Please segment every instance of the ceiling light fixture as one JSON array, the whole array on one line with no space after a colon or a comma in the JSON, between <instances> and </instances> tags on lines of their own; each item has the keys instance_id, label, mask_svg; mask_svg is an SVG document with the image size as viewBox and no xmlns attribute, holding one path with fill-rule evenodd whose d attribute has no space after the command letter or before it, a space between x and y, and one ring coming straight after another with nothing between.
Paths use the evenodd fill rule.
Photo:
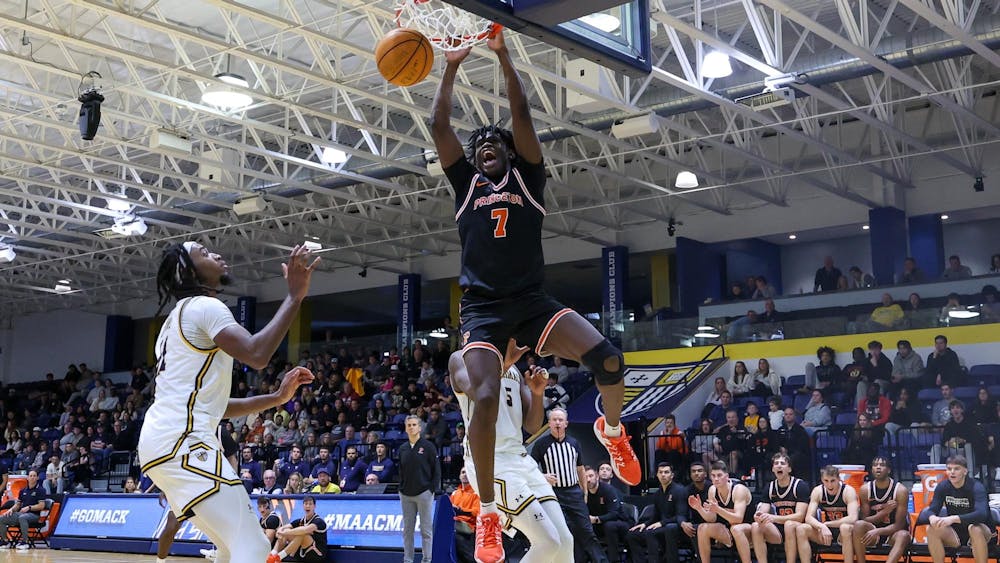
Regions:
<instances>
[{"instance_id":1,"label":"ceiling light fixture","mask_svg":"<svg viewBox=\"0 0 1000 563\"><path fill-rule=\"evenodd\" d=\"M109 195L106 198L106 206L109 210L121 213L126 213L131 210L132 206L127 197L122 198Z\"/></svg>"},{"instance_id":2,"label":"ceiling light fixture","mask_svg":"<svg viewBox=\"0 0 1000 563\"><path fill-rule=\"evenodd\" d=\"M253 98L248 94L237 89L249 89L249 84L245 78L237 74L226 72L215 75L216 79L223 84L213 83L206 88L201 98L202 103L213 106L223 111L238 111L246 108L253 103Z\"/></svg>"},{"instance_id":3,"label":"ceiling light fixture","mask_svg":"<svg viewBox=\"0 0 1000 563\"><path fill-rule=\"evenodd\" d=\"M948 312L948 316L951 318L960 319L968 319L978 317L980 314L980 312L973 310L953 310Z\"/></svg>"},{"instance_id":4,"label":"ceiling light fixture","mask_svg":"<svg viewBox=\"0 0 1000 563\"><path fill-rule=\"evenodd\" d=\"M791 234L787 237L791 240L795 240L797 239L797 235L793 234Z\"/></svg>"},{"instance_id":5,"label":"ceiling light fixture","mask_svg":"<svg viewBox=\"0 0 1000 563\"><path fill-rule=\"evenodd\" d=\"M443 328L439 328L430 332L429 335L431 337L440 339L444 339L448 337L448 335Z\"/></svg>"},{"instance_id":6,"label":"ceiling light fixture","mask_svg":"<svg viewBox=\"0 0 1000 563\"><path fill-rule=\"evenodd\" d=\"M13 261L16 257L16 253L11 245L4 245L0 247L0 263L9 263Z\"/></svg>"},{"instance_id":7,"label":"ceiling light fixture","mask_svg":"<svg viewBox=\"0 0 1000 563\"><path fill-rule=\"evenodd\" d=\"M870 226L868 225L863 225L861 228L866 231L870 230Z\"/></svg>"},{"instance_id":8,"label":"ceiling light fixture","mask_svg":"<svg viewBox=\"0 0 1000 563\"><path fill-rule=\"evenodd\" d=\"M949 219L949 215L945 214L942 214L940 217L941 220L947 220Z\"/></svg>"},{"instance_id":9,"label":"ceiling light fixture","mask_svg":"<svg viewBox=\"0 0 1000 563\"><path fill-rule=\"evenodd\" d=\"M67 285L71 283L71 280L67 278L65 278L57 281L57 283L61 284L65 284Z\"/></svg>"},{"instance_id":10,"label":"ceiling light fixture","mask_svg":"<svg viewBox=\"0 0 1000 563\"><path fill-rule=\"evenodd\" d=\"M307 250L312 251L317 251L323 248L320 243L313 240L307 240L302 244Z\"/></svg>"},{"instance_id":11,"label":"ceiling light fixture","mask_svg":"<svg viewBox=\"0 0 1000 563\"><path fill-rule=\"evenodd\" d=\"M619 17L606 12L597 12L578 18L580 22L606 33L613 33L617 31L621 28L621 21Z\"/></svg>"},{"instance_id":12,"label":"ceiling light fixture","mask_svg":"<svg viewBox=\"0 0 1000 563\"><path fill-rule=\"evenodd\" d=\"M682 171L677 174L675 181L675 187L683 189L688 189L697 188L699 184L697 177L693 172L687 171Z\"/></svg>"},{"instance_id":13,"label":"ceiling light fixture","mask_svg":"<svg viewBox=\"0 0 1000 563\"><path fill-rule=\"evenodd\" d=\"M143 219L132 216L128 216L117 219L111 227L112 231L125 237L132 236L140 236L145 234L148 228Z\"/></svg>"},{"instance_id":14,"label":"ceiling light fixture","mask_svg":"<svg viewBox=\"0 0 1000 563\"><path fill-rule=\"evenodd\" d=\"M714 331L717 329L714 327L706 325L703 325L696 328L700 332L709 332Z\"/></svg>"},{"instance_id":15,"label":"ceiling light fixture","mask_svg":"<svg viewBox=\"0 0 1000 563\"><path fill-rule=\"evenodd\" d=\"M705 55L702 64L702 76L709 78L723 78L731 75L733 71L730 61L729 56L724 53L717 51L711 51Z\"/></svg>"},{"instance_id":16,"label":"ceiling light fixture","mask_svg":"<svg viewBox=\"0 0 1000 563\"><path fill-rule=\"evenodd\" d=\"M348 158L348 154L342 150L330 147L324 147L321 158L321 162L326 165L331 166L343 164L347 162Z\"/></svg>"},{"instance_id":17,"label":"ceiling light fixture","mask_svg":"<svg viewBox=\"0 0 1000 563\"><path fill-rule=\"evenodd\" d=\"M695 339L696 338L702 338L711 339L718 338L720 335L717 333L699 332L694 334Z\"/></svg>"},{"instance_id":18,"label":"ceiling light fixture","mask_svg":"<svg viewBox=\"0 0 1000 563\"><path fill-rule=\"evenodd\" d=\"M71 286L66 284L58 283L54 286L54 290L56 293L63 294L71 292L72 290Z\"/></svg>"}]
</instances>

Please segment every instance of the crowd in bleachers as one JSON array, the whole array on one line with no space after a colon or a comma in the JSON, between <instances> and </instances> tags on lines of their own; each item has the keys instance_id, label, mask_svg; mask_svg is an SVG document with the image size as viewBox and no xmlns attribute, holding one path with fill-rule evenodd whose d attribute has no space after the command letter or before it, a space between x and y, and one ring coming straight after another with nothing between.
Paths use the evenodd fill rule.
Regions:
<instances>
[{"instance_id":1,"label":"crowd in bleachers","mask_svg":"<svg viewBox=\"0 0 1000 563\"><path fill-rule=\"evenodd\" d=\"M735 361L730 378L717 377L700 417L679 428L675 419L668 420L665 433L656 440L656 461L668 461L681 468L693 459L708 464L719 459L727 462L736 475L761 482L765 477L754 470L777 451L791 455L797 467L814 469L828 464L866 464L875 451L893 457L901 470L912 472L918 463L939 463L951 453L963 453L983 478L992 478L1000 461L1000 365L979 365L966 369L943 335L938 335L926 359L919 357L908 340L899 340L894 360L889 358L878 340L852 350L852 362L840 368L835 361L835 351L828 347L818 348L816 363L807 363L804 374L783 377L775 373L764 358L751 373L744 361Z\"/></svg>"},{"instance_id":2,"label":"crowd in bleachers","mask_svg":"<svg viewBox=\"0 0 1000 563\"><path fill-rule=\"evenodd\" d=\"M439 448L444 478L456 482L462 464L465 429L445 370L454 338L438 340L431 348L418 342L412 349L378 351L343 348L312 353L303 352L295 364L309 368L317 376L313 384L301 388L295 399L277 409L224 421L224 429L238 445L239 472L247 489L273 493L277 487L287 492L352 492L362 484L397 483L397 449L406 439L403 427L405 416L415 414L425 422L425 436ZM134 456L144 412L152 400L155 385L149 370L141 366L132 370L130 383L116 385L100 373L83 364L70 366L61 380L49 372L43 381L9 386L0 399L0 410L5 421L0 457L10 473L38 470L46 490L55 493L72 490L122 490L127 473L139 480ZM558 360L545 359L551 368L545 407L563 406L589 386L588 375ZM282 374L294 365L277 359L261 371L238 365L234 368L233 396L245 397L274 391ZM127 452L128 470L121 472L121 460L112 461L112 452ZM146 481L137 488L140 493L149 486ZM529 355L524 363L541 361Z\"/></svg>"}]
</instances>

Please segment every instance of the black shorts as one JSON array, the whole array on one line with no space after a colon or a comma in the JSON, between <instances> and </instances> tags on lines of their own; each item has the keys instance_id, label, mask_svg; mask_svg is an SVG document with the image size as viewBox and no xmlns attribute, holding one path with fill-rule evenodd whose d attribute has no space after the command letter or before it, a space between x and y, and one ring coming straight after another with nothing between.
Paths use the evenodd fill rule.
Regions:
<instances>
[{"instance_id":1,"label":"black shorts","mask_svg":"<svg viewBox=\"0 0 1000 563\"><path fill-rule=\"evenodd\" d=\"M314 546L304 549L300 549L296 555L296 559L304 563L326 563L327 559L326 556L320 554Z\"/></svg>"},{"instance_id":2,"label":"black shorts","mask_svg":"<svg viewBox=\"0 0 1000 563\"><path fill-rule=\"evenodd\" d=\"M497 299L480 296L467 292L462 296L460 308L460 327L463 347L471 346L492 349L503 359L509 339L514 338L519 345L534 347L536 353L541 356L549 355L544 346L549 333L558 319L573 311L557 301L540 289L535 289L516 295Z\"/></svg>"}]
</instances>

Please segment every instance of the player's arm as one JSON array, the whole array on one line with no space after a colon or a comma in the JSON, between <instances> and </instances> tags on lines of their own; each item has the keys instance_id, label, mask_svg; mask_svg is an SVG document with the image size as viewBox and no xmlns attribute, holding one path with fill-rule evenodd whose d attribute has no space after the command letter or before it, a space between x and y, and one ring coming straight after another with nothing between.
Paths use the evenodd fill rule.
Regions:
<instances>
[{"instance_id":1,"label":"player's arm","mask_svg":"<svg viewBox=\"0 0 1000 563\"><path fill-rule=\"evenodd\" d=\"M441 166L446 169L465 157L464 150L451 124L452 103L454 84L460 64L471 51L470 47L457 51L446 52L446 66L433 101L430 119L431 134L435 144Z\"/></svg>"},{"instance_id":2,"label":"player's arm","mask_svg":"<svg viewBox=\"0 0 1000 563\"><path fill-rule=\"evenodd\" d=\"M538 164L542 162L542 149L533 125L530 109L524 87L518 72L514 66L501 31L487 41L488 47L496 53L505 79L505 83L512 116L512 132L517 153L521 159L530 164Z\"/></svg>"},{"instance_id":3,"label":"player's arm","mask_svg":"<svg viewBox=\"0 0 1000 563\"><path fill-rule=\"evenodd\" d=\"M805 517L805 523L817 529L821 529L825 527L824 523L820 522L816 517L816 513L819 505L819 501L821 497L822 485L820 485L814 488L810 496L810 500Z\"/></svg>"},{"instance_id":4,"label":"player's arm","mask_svg":"<svg viewBox=\"0 0 1000 563\"><path fill-rule=\"evenodd\" d=\"M295 527L289 529L284 532L284 536L301 536L308 535L314 533L317 529L316 525L312 523L306 525Z\"/></svg>"},{"instance_id":5,"label":"player's arm","mask_svg":"<svg viewBox=\"0 0 1000 563\"><path fill-rule=\"evenodd\" d=\"M719 515L728 522L733 525L742 523L747 509L751 501L751 495L749 489L744 486L735 486L733 505L733 510L728 510L719 506L717 509Z\"/></svg>"},{"instance_id":6,"label":"player's arm","mask_svg":"<svg viewBox=\"0 0 1000 563\"><path fill-rule=\"evenodd\" d=\"M237 360L256 369L264 369L284 338L296 316L309 288L312 273L320 260L319 256L310 263L311 251L297 245L292 251L287 264L282 264L283 274L287 281L289 292L271 321L259 332L252 335L244 328L237 324L230 325L214 336L213 340L223 351Z\"/></svg>"},{"instance_id":7,"label":"player's arm","mask_svg":"<svg viewBox=\"0 0 1000 563\"><path fill-rule=\"evenodd\" d=\"M543 427L544 419L544 392L548 376L547 370L541 368L533 368L528 370L524 377L526 384L520 387L523 411L523 427L529 434L533 434Z\"/></svg>"},{"instance_id":8,"label":"player's arm","mask_svg":"<svg viewBox=\"0 0 1000 563\"><path fill-rule=\"evenodd\" d=\"M884 510L876 514L871 514L870 504L869 490L867 486L862 488L859 494L859 500L860 514L869 516L863 518L864 521L877 525L884 516Z\"/></svg>"},{"instance_id":9,"label":"player's arm","mask_svg":"<svg viewBox=\"0 0 1000 563\"><path fill-rule=\"evenodd\" d=\"M275 540L276 534L276 530L274 529L266 529L266 528L262 531L264 531L265 535L270 543L273 545Z\"/></svg>"},{"instance_id":10,"label":"player's arm","mask_svg":"<svg viewBox=\"0 0 1000 563\"><path fill-rule=\"evenodd\" d=\"M295 396L300 386L312 382L315 376L305 367L296 367L285 374L278 390L269 394L243 398L229 398L224 417L237 417L267 410L288 402Z\"/></svg>"},{"instance_id":11,"label":"player's arm","mask_svg":"<svg viewBox=\"0 0 1000 563\"><path fill-rule=\"evenodd\" d=\"M705 503L702 503L697 495L693 495L688 498L689 507L698 512L704 521L709 523L716 522L717 518L715 513L709 510L705 507ZM716 495L716 487L711 485L708 491L707 498L711 499L715 499Z\"/></svg>"},{"instance_id":12,"label":"player's arm","mask_svg":"<svg viewBox=\"0 0 1000 563\"><path fill-rule=\"evenodd\" d=\"M898 485L895 497L896 504L892 524L880 530L883 535L891 535L898 531L907 530L909 522L908 513L908 507L909 491L904 485Z\"/></svg>"},{"instance_id":13,"label":"player's arm","mask_svg":"<svg viewBox=\"0 0 1000 563\"><path fill-rule=\"evenodd\" d=\"M797 502L795 505L795 509L794 513L786 515L772 515L769 521L777 525L789 521L800 522L800 523L805 521L805 517L809 506L809 504L804 502Z\"/></svg>"}]
</instances>

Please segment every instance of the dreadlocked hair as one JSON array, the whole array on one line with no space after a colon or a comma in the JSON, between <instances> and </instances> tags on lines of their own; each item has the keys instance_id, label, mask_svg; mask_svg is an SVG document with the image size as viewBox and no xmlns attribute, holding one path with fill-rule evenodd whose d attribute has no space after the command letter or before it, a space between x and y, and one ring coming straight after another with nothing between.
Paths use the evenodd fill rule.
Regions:
<instances>
[{"instance_id":1,"label":"dreadlocked hair","mask_svg":"<svg viewBox=\"0 0 1000 563\"><path fill-rule=\"evenodd\" d=\"M516 159L517 153L512 132L496 124L491 124L473 131L469 138L467 148L468 154L475 155L476 146L481 140L493 135L499 136L509 149L513 151Z\"/></svg>"},{"instance_id":2,"label":"dreadlocked hair","mask_svg":"<svg viewBox=\"0 0 1000 563\"><path fill-rule=\"evenodd\" d=\"M156 315L157 317L172 297L178 300L187 297L204 294L205 288L200 284L192 259L182 244L172 244L164 250L156 278L159 306Z\"/></svg>"}]
</instances>

